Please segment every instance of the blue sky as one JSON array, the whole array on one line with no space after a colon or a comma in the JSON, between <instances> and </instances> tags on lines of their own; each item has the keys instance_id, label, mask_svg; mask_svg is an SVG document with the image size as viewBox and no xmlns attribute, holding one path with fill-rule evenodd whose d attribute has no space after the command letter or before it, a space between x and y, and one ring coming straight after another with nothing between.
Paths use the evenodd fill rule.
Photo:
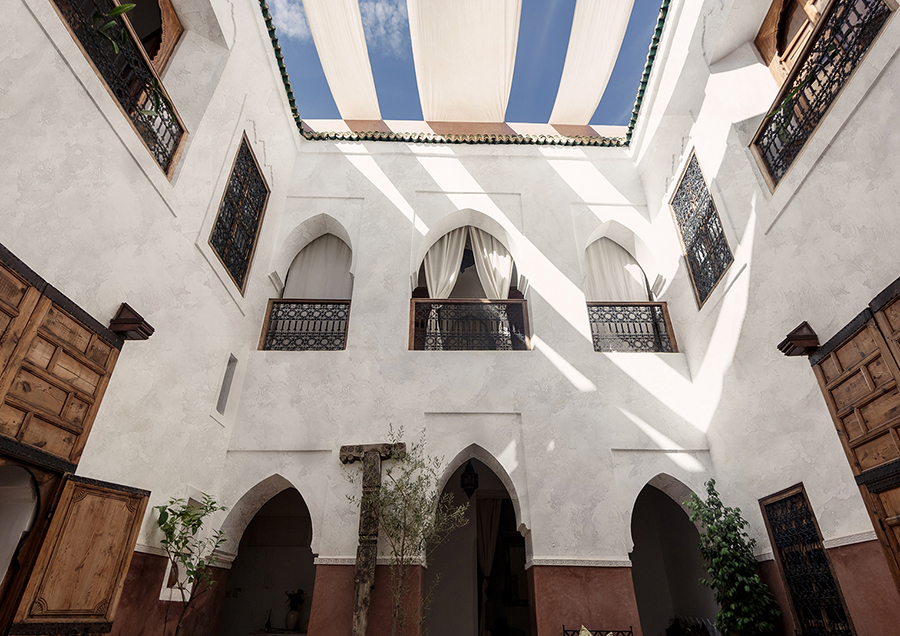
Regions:
<instances>
[{"instance_id":1,"label":"blue sky","mask_svg":"<svg viewBox=\"0 0 900 636\"><path fill-rule=\"evenodd\" d=\"M552 110L564 63L576 0L523 0L516 62L506 118L510 122L546 123ZM422 120L409 33L406 0L359 0L368 49L382 117L386 120ZM268 0L301 118L310 119L339 119L340 115L332 97L304 16L301 0ZM617 62L602 100L590 123L600 125L626 125L629 121L652 35L658 18L660 0L635 0L633 11Z\"/></svg>"}]
</instances>

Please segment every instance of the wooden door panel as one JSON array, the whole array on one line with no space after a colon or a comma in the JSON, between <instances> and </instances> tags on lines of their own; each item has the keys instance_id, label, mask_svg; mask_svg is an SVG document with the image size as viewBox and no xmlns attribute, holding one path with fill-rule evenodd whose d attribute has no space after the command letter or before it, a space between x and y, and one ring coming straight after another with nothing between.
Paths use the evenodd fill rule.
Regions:
<instances>
[{"instance_id":1,"label":"wooden door panel","mask_svg":"<svg viewBox=\"0 0 900 636\"><path fill-rule=\"evenodd\" d=\"M15 617L10 633L40 633L42 624L61 631L93 629L102 631L111 625L131 559L149 495L147 491L70 476L64 487L60 500Z\"/></svg>"},{"instance_id":2,"label":"wooden door panel","mask_svg":"<svg viewBox=\"0 0 900 636\"><path fill-rule=\"evenodd\" d=\"M0 261L0 368L5 367L18 343L24 329L41 295L40 290L11 269L5 266Z\"/></svg>"}]
</instances>

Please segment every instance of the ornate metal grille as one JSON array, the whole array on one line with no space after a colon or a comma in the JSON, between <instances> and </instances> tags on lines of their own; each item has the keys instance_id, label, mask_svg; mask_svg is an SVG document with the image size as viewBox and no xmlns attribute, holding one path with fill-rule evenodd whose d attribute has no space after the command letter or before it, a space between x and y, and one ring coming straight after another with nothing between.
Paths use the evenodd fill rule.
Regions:
<instances>
[{"instance_id":1,"label":"ornate metal grille","mask_svg":"<svg viewBox=\"0 0 900 636\"><path fill-rule=\"evenodd\" d=\"M122 16L110 17L105 16L117 6L110 0L53 0L89 58L134 125L144 143L162 169L168 171L180 141L185 131L171 103L165 95L161 84L142 52L141 45L126 28L127 36L124 40L114 37L118 51L110 41L102 36L96 27L114 21L118 25L108 33L120 33L126 26Z\"/></svg>"},{"instance_id":2,"label":"ornate metal grille","mask_svg":"<svg viewBox=\"0 0 900 636\"><path fill-rule=\"evenodd\" d=\"M701 171L696 155L692 156L671 203L684 247L689 272L698 302L701 307L734 259L724 234L719 216Z\"/></svg>"},{"instance_id":3,"label":"ornate metal grille","mask_svg":"<svg viewBox=\"0 0 900 636\"><path fill-rule=\"evenodd\" d=\"M826 553L804 494L803 490L763 505L776 553L779 559L799 624L800 632L805 636L852 636L853 632L843 606L837 584L832 574Z\"/></svg>"},{"instance_id":4,"label":"ornate metal grille","mask_svg":"<svg viewBox=\"0 0 900 636\"><path fill-rule=\"evenodd\" d=\"M487 301L475 300L413 300L413 334L411 350L449 351L454 350L528 350L528 342L524 300Z\"/></svg>"},{"instance_id":5,"label":"ornate metal grille","mask_svg":"<svg viewBox=\"0 0 900 636\"><path fill-rule=\"evenodd\" d=\"M758 149L774 184L778 184L800 152L814 130L846 83L889 16L891 11L883 0L835 0L805 60L795 66L796 70L786 83L773 110L769 113L754 142Z\"/></svg>"},{"instance_id":6,"label":"ornate metal grille","mask_svg":"<svg viewBox=\"0 0 900 636\"><path fill-rule=\"evenodd\" d=\"M266 350L297 351L332 351L345 349L349 317L350 301L312 301L271 299L270 304L269 318L262 348Z\"/></svg>"},{"instance_id":7,"label":"ornate metal grille","mask_svg":"<svg viewBox=\"0 0 900 636\"><path fill-rule=\"evenodd\" d=\"M594 636L633 636L633 631L631 627L627 630L607 630L603 629L597 630L589 629L588 631ZM563 625L563 636L579 636L581 629L567 629Z\"/></svg>"},{"instance_id":8,"label":"ornate metal grille","mask_svg":"<svg viewBox=\"0 0 900 636\"><path fill-rule=\"evenodd\" d=\"M594 350L600 352L672 352L676 351L667 316L666 303L588 303L588 311L591 328Z\"/></svg>"},{"instance_id":9,"label":"ornate metal grille","mask_svg":"<svg viewBox=\"0 0 900 636\"><path fill-rule=\"evenodd\" d=\"M238 287L243 290L264 212L269 190L258 167L246 137L242 141L210 238L210 243Z\"/></svg>"}]
</instances>

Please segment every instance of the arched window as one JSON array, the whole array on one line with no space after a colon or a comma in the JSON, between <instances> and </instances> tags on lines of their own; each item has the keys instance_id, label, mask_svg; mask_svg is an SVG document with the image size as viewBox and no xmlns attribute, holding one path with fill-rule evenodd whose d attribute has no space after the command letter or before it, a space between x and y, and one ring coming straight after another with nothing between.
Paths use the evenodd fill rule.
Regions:
<instances>
[{"instance_id":1,"label":"arched window","mask_svg":"<svg viewBox=\"0 0 900 636\"><path fill-rule=\"evenodd\" d=\"M646 351L651 352L672 352L677 350L665 302L651 302L647 277L636 259L620 245L609 238L603 237L590 244L585 251L585 265L584 288L595 351L610 352Z\"/></svg>"},{"instance_id":2,"label":"arched window","mask_svg":"<svg viewBox=\"0 0 900 636\"><path fill-rule=\"evenodd\" d=\"M353 279L351 272L352 251L344 241L332 234L324 234L307 245L299 252L290 265L281 299L270 299L260 348L267 350L345 350Z\"/></svg>"},{"instance_id":3,"label":"arched window","mask_svg":"<svg viewBox=\"0 0 900 636\"><path fill-rule=\"evenodd\" d=\"M644 271L633 256L617 243L604 236L590 244L585 251L585 267L584 288L586 299L590 302L618 301L633 302L646 302L650 300L647 281Z\"/></svg>"},{"instance_id":4,"label":"arched window","mask_svg":"<svg viewBox=\"0 0 900 636\"><path fill-rule=\"evenodd\" d=\"M470 225L452 230L437 240L426 253L419 271L419 286L413 293L413 321L411 349L440 350L511 350L528 348L525 301L516 286L517 274L513 258L504 244L489 233ZM428 302L424 299L447 301L442 303Z\"/></svg>"}]
</instances>

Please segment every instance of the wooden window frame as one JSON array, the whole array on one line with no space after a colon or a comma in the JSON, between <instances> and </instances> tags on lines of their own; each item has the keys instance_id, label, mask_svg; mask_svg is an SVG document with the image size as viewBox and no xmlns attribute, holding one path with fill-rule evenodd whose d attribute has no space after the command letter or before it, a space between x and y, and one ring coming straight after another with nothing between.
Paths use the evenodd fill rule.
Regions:
<instances>
[{"instance_id":1,"label":"wooden window frame","mask_svg":"<svg viewBox=\"0 0 900 636\"><path fill-rule=\"evenodd\" d=\"M696 149L692 149L680 172L680 176L676 182L672 194L669 198L668 205L681 247L685 265L699 312L706 305L731 267L734 263L734 254L725 231L725 227L706 177L699 159L696 153ZM710 289L705 299L701 301L693 271L690 265L690 259L688 251L673 202L689 169L691 162L696 159L702 181L712 203L715 214L722 232L722 237L731 255L731 261L721 272L716 282Z\"/></svg>"},{"instance_id":2,"label":"wooden window frame","mask_svg":"<svg viewBox=\"0 0 900 636\"><path fill-rule=\"evenodd\" d=\"M256 157L246 132L243 132L233 159L228 179L223 192L215 219L211 227L208 244L230 279L237 288L241 296L243 296L248 282L264 219L268 201L271 194L271 189L266 180L265 175ZM218 251L212 241L212 237L221 218L222 211L230 186L235 175L234 170L245 142L249 151L252 162L266 190L266 195L262 203L251 248L247 260L246 270L241 285L237 282L226 264L222 254Z\"/></svg>"},{"instance_id":3,"label":"wooden window frame","mask_svg":"<svg viewBox=\"0 0 900 636\"><path fill-rule=\"evenodd\" d=\"M835 583L836 590L852 634L857 633L848 607L841 588L839 579L827 551L815 511L811 504L802 482L758 500L762 515L777 569L780 577L795 625L801 625L794 603L794 599L783 567L781 554L774 540L774 536L766 510L766 506L797 494L801 495L809 512L832 577Z\"/></svg>"}]
</instances>

